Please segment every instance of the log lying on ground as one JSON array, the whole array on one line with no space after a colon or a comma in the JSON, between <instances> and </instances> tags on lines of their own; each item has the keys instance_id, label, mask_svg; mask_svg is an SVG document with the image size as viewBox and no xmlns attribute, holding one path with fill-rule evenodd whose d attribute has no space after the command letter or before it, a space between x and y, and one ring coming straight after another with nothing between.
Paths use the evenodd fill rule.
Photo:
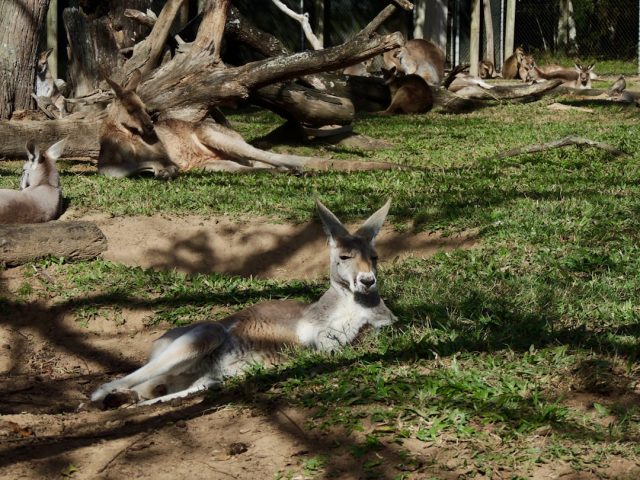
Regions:
<instances>
[{"instance_id":1,"label":"log lying on ground","mask_svg":"<svg viewBox=\"0 0 640 480\"><path fill-rule=\"evenodd\" d=\"M49 223L16 225L0 225L0 262L10 266L17 266L43 257L52 256L58 258L63 257L67 260L87 260L95 258L107 249L107 241L102 231L94 223L85 221L54 221Z\"/></svg>"},{"instance_id":2,"label":"log lying on ground","mask_svg":"<svg viewBox=\"0 0 640 480\"><path fill-rule=\"evenodd\" d=\"M48 146L62 139L67 138L64 154L64 158L90 157L96 158L100 150L99 139L99 133L102 120L68 117L63 119L38 121L0 121L0 155L8 159L21 158L25 156L25 145L30 139L34 139L40 147Z\"/></svg>"},{"instance_id":3,"label":"log lying on ground","mask_svg":"<svg viewBox=\"0 0 640 480\"><path fill-rule=\"evenodd\" d=\"M354 117L354 108L352 103L347 99L325 93L299 85L293 84L278 83L260 89L250 95L250 100L254 103L269 109L288 120L294 120L303 125L320 126L337 124L342 125L350 124Z\"/></svg>"},{"instance_id":4,"label":"log lying on ground","mask_svg":"<svg viewBox=\"0 0 640 480\"><path fill-rule=\"evenodd\" d=\"M487 101L531 101L539 99L542 96L558 87L563 81L556 79L547 82L534 84L507 86L496 86L491 89L484 89L480 87L476 89L465 89L464 96L452 93L447 90L441 89L437 92L438 98L438 103L447 110L456 111L466 110L485 105Z\"/></svg>"}]
</instances>

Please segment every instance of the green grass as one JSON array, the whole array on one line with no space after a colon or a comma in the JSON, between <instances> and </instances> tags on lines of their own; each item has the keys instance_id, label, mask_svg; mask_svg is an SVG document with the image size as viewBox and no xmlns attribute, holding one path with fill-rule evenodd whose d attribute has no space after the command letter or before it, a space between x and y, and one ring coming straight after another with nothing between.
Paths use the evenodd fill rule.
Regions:
<instances>
[{"instance_id":1,"label":"green grass","mask_svg":"<svg viewBox=\"0 0 640 480\"><path fill-rule=\"evenodd\" d=\"M594 71L600 75L629 75L633 76L638 74L638 64L637 59L622 60L624 59L611 60L589 57L581 58L559 55L546 54L543 52L535 52L534 56L538 65L555 64L571 67L575 62L579 62L583 64L596 64Z\"/></svg>"},{"instance_id":2,"label":"green grass","mask_svg":"<svg viewBox=\"0 0 640 480\"><path fill-rule=\"evenodd\" d=\"M596 113L553 112L545 108L551 99L534 103L496 106L466 114L448 115L436 112L416 117L363 117L356 122L358 132L392 141L393 147L367 152L329 147L322 153L338 157L392 161L421 168L409 171L355 173L324 173L307 176L186 173L170 183L144 178L112 181L63 161L62 181L67 199L78 212L103 212L115 215L153 214L267 216L276 221L301 221L313 218L313 199L317 196L345 221L363 218L387 198L394 198L389 222L418 231L478 229L479 247L388 264L381 269L382 290L399 323L332 357L312 352L291 352L289 362L274 370L256 369L249 382L266 396L315 410L308 427L330 431L337 426L362 437L350 446L352 456L373 479L381 467L378 453L396 447L410 465L418 461L401 446L410 439L453 453L468 478L503 468L507 474L527 478L542 465L566 464L575 471L602 470L614 459L639 460L640 412L637 399L640 310L640 138L637 112L617 106L589 105ZM168 321L177 325L223 315L267 298L315 299L325 289L324 282L278 281L151 271L98 261L69 264L46 260L38 264L53 280L27 275L16 296L0 302L5 314L14 303L49 298L74 312L80 324L89 324L96 314L122 322L122 308L144 308L151 311L149 322ZM617 158L597 149L573 147L497 160L491 156L504 150L563 137L572 133L605 142L631 154ZM233 114L231 119L246 138L253 139L275 127L275 116ZM310 477L331 469L330 460L311 452L299 468ZM0 186L16 186L20 163L1 164ZM243 390L244 380L238 378L225 388ZM575 409L576 398L589 398L590 405ZM565 98L563 103L582 104L579 100Z\"/></svg>"}]
</instances>

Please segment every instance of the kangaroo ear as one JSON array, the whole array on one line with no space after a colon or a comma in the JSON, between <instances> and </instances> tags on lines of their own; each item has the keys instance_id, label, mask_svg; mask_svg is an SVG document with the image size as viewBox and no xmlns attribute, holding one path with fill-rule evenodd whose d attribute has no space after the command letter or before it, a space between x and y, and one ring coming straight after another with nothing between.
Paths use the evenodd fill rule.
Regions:
<instances>
[{"instance_id":1,"label":"kangaroo ear","mask_svg":"<svg viewBox=\"0 0 640 480\"><path fill-rule=\"evenodd\" d=\"M45 153L46 157L54 161L58 159L62 154L65 146L66 138L61 140L49 147Z\"/></svg>"},{"instance_id":2,"label":"kangaroo ear","mask_svg":"<svg viewBox=\"0 0 640 480\"><path fill-rule=\"evenodd\" d=\"M335 244L335 240L340 237L347 236L350 234L337 217L325 206L316 198L316 208L323 225L324 230L332 244Z\"/></svg>"},{"instance_id":3,"label":"kangaroo ear","mask_svg":"<svg viewBox=\"0 0 640 480\"><path fill-rule=\"evenodd\" d=\"M391 202L391 198L380 209L370 216L358 230L356 235L366 238L369 242L373 242L373 241L379 232L384 222L390 208Z\"/></svg>"},{"instance_id":4,"label":"kangaroo ear","mask_svg":"<svg viewBox=\"0 0 640 480\"><path fill-rule=\"evenodd\" d=\"M29 139L26 145L26 149L28 153L28 160L33 161L39 157L40 153L34 139Z\"/></svg>"},{"instance_id":5,"label":"kangaroo ear","mask_svg":"<svg viewBox=\"0 0 640 480\"><path fill-rule=\"evenodd\" d=\"M576 71L581 72L582 70L582 66L580 64L576 63L574 64Z\"/></svg>"},{"instance_id":6,"label":"kangaroo ear","mask_svg":"<svg viewBox=\"0 0 640 480\"><path fill-rule=\"evenodd\" d=\"M124 90L121 85L120 85L114 81L110 78L105 76L106 81L113 90L116 95L118 98L122 98L124 94Z\"/></svg>"},{"instance_id":7,"label":"kangaroo ear","mask_svg":"<svg viewBox=\"0 0 640 480\"><path fill-rule=\"evenodd\" d=\"M127 90L131 91L135 91L137 88L139 84L142 77L142 73L139 69L135 69L130 78L126 84L124 88Z\"/></svg>"},{"instance_id":8,"label":"kangaroo ear","mask_svg":"<svg viewBox=\"0 0 640 480\"><path fill-rule=\"evenodd\" d=\"M51 48L40 53L38 59L38 63L43 64L47 61L48 57L50 56L53 51L53 48Z\"/></svg>"}]
</instances>

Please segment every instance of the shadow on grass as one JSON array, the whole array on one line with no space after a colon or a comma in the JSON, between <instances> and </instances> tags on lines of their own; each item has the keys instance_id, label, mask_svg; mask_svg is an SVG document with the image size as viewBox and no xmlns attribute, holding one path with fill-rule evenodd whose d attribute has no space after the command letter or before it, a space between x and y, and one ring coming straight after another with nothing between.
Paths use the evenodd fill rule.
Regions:
<instances>
[{"instance_id":1,"label":"shadow on grass","mask_svg":"<svg viewBox=\"0 0 640 480\"><path fill-rule=\"evenodd\" d=\"M348 379L354 367L354 358L318 356L309 361L271 371L260 372L236 382L199 404L163 411L167 407L103 413L95 424L85 426L88 433L45 436L5 445L0 451L0 467L31 460L46 460L38 466L45 477L61 470L57 456L85 447L98 444L104 439L126 438L165 427L168 422L192 419L209 414L230 402L272 413L279 407L270 395L260 395L289 379L310 380L317 376L341 373L350 389L345 393L330 382L322 382L299 400L308 406L363 405L384 407L404 404L437 376L447 374L439 372L399 374L387 382L389 389L382 397L378 396L374 385L361 379ZM435 318L433 328L457 331L456 338L442 341L424 340L415 341L405 334L383 350L358 352L355 362L364 365L388 365L403 361L410 362L420 358L446 357L460 351L489 352L506 349L524 353L534 341L537 347L560 344L632 355L633 351L624 352L620 345L603 339L603 331L591 332L583 328L562 327L560 316L546 311L555 300L550 288L526 316L518 314L510 300L488 302L478 291L457 303L419 304L404 309L390 305L400 318L413 318L417 313ZM0 322L17 333L24 324L38 329L58 347L78 357L100 361L106 371L129 371L137 366L113 353L97 349L61 322L64 313L85 306L115 306L153 310L191 305L203 305L253 302L266 296L275 298L317 296L317 288L306 286L285 286L257 292L250 289L221 294L177 295L154 299L138 299L123 292L68 300L51 308L34 303L24 305L6 302ZM447 408L455 408L469 416L480 415L493 416L512 431L521 431L543 424L571 438L601 441L603 434L566 417L561 408L555 408L556 399L525 396L512 392L477 398L465 382L457 382L441 377L445 387L433 400ZM62 405L55 413L74 411L78 398L65 398L68 387L81 381L88 392L106 379L103 373L95 375L70 377L60 380L41 380L31 393L44 405L52 398ZM321 438L271 414L272 423L311 452L331 452L337 439L342 443L342 449L362 447L354 436L344 435ZM392 465L402 462L401 447L390 442L383 442L371 451L390 461L379 470L377 478L393 478ZM367 456L349 463L328 461L327 472L362 471ZM5 413L19 407L10 403L13 392L7 391L0 402ZM454 310L473 325L454 324L447 313ZM115 416L119 418L132 418L116 426L108 426L106 420ZM19 348L11 350L13 363L25 361ZM22 404L19 411L39 410L37 405ZM17 335L13 344L19 347L20 341ZM162 411L149 417L144 413ZM481 306L491 303L491 311ZM411 321L404 323L404 327L411 327ZM637 324L630 329L637 334Z\"/></svg>"}]
</instances>

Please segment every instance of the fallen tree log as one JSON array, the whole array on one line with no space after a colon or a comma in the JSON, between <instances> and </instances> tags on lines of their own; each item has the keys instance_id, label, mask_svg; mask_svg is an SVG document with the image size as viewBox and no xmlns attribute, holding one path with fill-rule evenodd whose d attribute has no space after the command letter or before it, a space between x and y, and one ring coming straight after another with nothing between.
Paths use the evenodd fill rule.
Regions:
<instances>
[{"instance_id":1,"label":"fallen tree log","mask_svg":"<svg viewBox=\"0 0 640 480\"><path fill-rule=\"evenodd\" d=\"M107 249L107 241L102 231L94 223L85 221L54 221L40 224L8 225L0 225L0 262L8 266L16 266L45 257L50 256L67 260L87 260L95 258Z\"/></svg>"},{"instance_id":2,"label":"fallen tree log","mask_svg":"<svg viewBox=\"0 0 640 480\"><path fill-rule=\"evenodd\" d=\"M264 87L251 94L250 101L255 104L269 109L288 120L293 120L303 125L312 126L337 125L346 125L351 123L354 117L354 106L348 99L333 95L292 83L288 84L280 83Z\"/></svg>"},{"instance_id":3,"label":"fallen tree log","mask_svg":"<svg viewBox=\"0 0 640 480\"><path fill-rule=\"evenodd\" d=\"M63 158L70 158L87 157L96 158L100 150L99 139L99 133L102 121L98 119L67 117L63 119L36 121L25 120L21 121L0 120L0 155L8 159L21 158L25 156L25 146L28 140L34 139L41 147L50 145L62 139L67 137Z\"/></svg>"},{"instance_id":4,"label":"fallen tree log","mask_svg":"<svg viewBox=\"0 0 640 480\"><path fill-rule=\"evenodd\" d=\"M463 96L441 88L437 93L438 102L444 109L452 111L461 111L475 108L486 105L488 101L533 101L538 99L542 96L558 87L563 81L556 79L547 82L534 84L507 86L496 86L490 89L480 88L465 88Z\"/></svg>"}]
</instances>

